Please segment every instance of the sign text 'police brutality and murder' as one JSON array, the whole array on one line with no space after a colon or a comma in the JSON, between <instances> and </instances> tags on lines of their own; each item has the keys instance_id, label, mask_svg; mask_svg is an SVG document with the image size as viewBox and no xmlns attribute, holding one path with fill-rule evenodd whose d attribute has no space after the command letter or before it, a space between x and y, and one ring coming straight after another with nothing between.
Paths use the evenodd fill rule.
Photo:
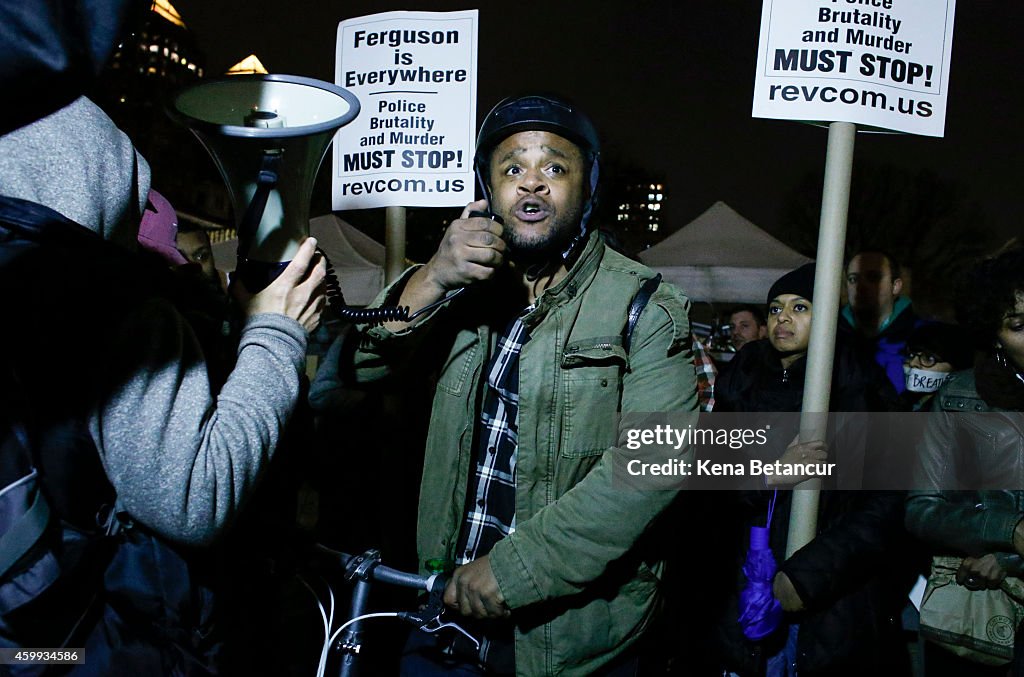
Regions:
<instances>
[{"instance_id":1,"label":"sign text 'police brutality and murder'","mask_svg":"<svg viewBox=\"0 0 1024 677\"><path fill-rule=\"evenodd\" d=\"M753 108L753 116L808 121L842 121L938 137L943 134L955 0L764 0Z\"/></svg>"}]
</instances>

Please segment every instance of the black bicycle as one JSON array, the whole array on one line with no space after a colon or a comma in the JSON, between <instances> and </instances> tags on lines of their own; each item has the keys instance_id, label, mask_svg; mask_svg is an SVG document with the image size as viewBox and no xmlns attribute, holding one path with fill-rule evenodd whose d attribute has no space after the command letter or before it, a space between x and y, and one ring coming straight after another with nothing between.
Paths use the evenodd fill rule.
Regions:
<instances>
[{"instance_id":1,"label":"black bicycle","mask_svg":"<svg viewBox=\"0 0 1024 677\"><path fill-rule=\"evenodd\" d=\"M463 634L479 648L479 641L455 623L442 620L445 610L443 595L448 579L447 575L439 573L426 576L397 570L382 565L379 550L370 550L360 555L352 555L317 544L314 548L314 559L343 574L345 581L353 585L347 620L334 630L334 594L328 584L329 606L326 610L318 595L306 581L301 581L316 598L323 622L325 639L317 669L317 677L324 677L332 652L339 655L338 676L343 677L355 677L358 673L364 632L363 621L374 618L396 618L411 623L423 632L434 633L444 629L450 629ZM414 611L381 612L367 613L371 581L428 592L427 604Z\"/></svg>"}]
</instances>

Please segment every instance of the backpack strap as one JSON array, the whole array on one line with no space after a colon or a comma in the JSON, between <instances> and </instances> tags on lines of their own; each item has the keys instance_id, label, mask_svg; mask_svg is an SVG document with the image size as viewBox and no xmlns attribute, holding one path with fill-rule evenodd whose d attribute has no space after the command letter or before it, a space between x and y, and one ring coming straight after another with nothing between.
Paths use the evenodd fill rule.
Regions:
<instances>
[{"instance_id":1,"label":"backpack strap","mask_svg":"<svg viewBox=\"0 0 1024 677\"><path fill-rule=\"evenodd\" d=\"M25 490L25 485L30 485L27 491L34 491L32 503L11 525L0 538L0 579L35 545L45 532L50 520L50 510L49 505L38 485L38 471L33 468L31 473L0 491L0 500L6 495L13 497L19 492ZM29 453L27 433L21 423L13 422L12 427L18 443L25 452ZM7 506L7 501L0 501L0 505Z\"/></svg>"},{"instance_id":2,"label":"backpack strap","mask_svg":"<svg viewBox=\"0 0 1024 677\"><path fill-rule=\"evenodd\" d=\"M651 297L658 287L662 279L662 275L660 273L644 282L633 299L629 308L626 327L625 328L623 338L623 348L628 355L631 344L631 338L637 324L640 316L647 305Z\"/></svg>"}]
</instances>

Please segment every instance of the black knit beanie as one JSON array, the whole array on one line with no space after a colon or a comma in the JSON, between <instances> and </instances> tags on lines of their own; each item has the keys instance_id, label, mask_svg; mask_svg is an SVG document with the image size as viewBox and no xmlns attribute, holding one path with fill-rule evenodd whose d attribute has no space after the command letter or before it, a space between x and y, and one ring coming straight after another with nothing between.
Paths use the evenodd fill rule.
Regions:
<instances>
[{"instance_id":1,"label":"black knit beanie","mask_svg":"<svg viewBox=\"0 0 1024 677\"><path fill-rule=\"evenodd\" d=\"M782 294L793 294L801 297L809 301L813 301L813 292L815 272L815 262L810 262L782 276L772 285L768 293L766 303L770 305L773 299Z\"/></svg>"}]
</instances>

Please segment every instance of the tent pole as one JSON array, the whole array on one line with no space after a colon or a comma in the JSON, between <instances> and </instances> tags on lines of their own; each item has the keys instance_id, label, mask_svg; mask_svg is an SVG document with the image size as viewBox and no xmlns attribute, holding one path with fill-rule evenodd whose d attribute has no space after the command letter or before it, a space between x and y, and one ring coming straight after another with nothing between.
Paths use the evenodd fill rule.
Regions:
<instances>
[{"instance_id":1,"label":"tent pole","mask_svg":"<svg viewBox=\"0 0 1024 677\"><path fill-rule=\"evenodd\" d=\"M844 122L831 122L829 129L817 252L812 321L800 425L801 442L825 440L838 318L851 179L856 130L856 124ZM794 490L786 551L787 558L815 537L821 479L812 479L797 485Z\"/></svg>"},{"instance_id":2,"label":"tent pole","mask_svg":"<svg viewBox=\"0 0 1024 677\"><path fill-rule=\"evenodd\" d=\"M385 258L385 283L389 284L398 278L405 268L406 230L406 208L389 206L386 211Z\"/></svg>"}]
</instances>

